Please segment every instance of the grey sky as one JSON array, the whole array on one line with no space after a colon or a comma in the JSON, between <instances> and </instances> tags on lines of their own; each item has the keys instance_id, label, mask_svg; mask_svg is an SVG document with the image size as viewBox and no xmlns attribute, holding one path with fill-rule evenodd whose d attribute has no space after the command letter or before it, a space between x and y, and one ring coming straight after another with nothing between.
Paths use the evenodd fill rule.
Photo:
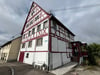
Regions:
<instances>
[{"instance_id":1,"label":"grey sky","mask_svg":"<svg viewBox=\"0 0 100 75\"><path fill-rule=\"evenodd\" d=\"M93 42L100 43L100 38L99 40L100 35L100 31L99 33L100 27L100 6L96 6L96 7L87 8L83 8L70 10L61 11L57 12L53 12L58 19L76 35L75 39L78 40L85 42L91 43ZM0 45L7 41L11 39L12 36L18 33L20 33L24 24L26 16L27 16L30 6L33 0L0 0L0 27L1 25L0 30ZM41 6L46 10L48 11L58 9L74 7L81 7L87 5L96 4L100 4L100 0L34 0L35 2Z\"/></svg>"}]
</instances>

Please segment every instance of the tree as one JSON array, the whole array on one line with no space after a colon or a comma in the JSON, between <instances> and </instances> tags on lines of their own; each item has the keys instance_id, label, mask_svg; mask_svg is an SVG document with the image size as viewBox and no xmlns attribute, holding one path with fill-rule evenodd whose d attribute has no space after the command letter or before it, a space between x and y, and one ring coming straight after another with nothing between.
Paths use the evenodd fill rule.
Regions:
<instances>
[{"instance_id":1,"label":"tree","mask_svg":"<svg viewBox=\"0 0 100 75\"><path fill-rule=\"evenodd\" d=\"M93 65L97 65L99 63L96 62L97 58L100 58L100 44L93 43L93 44L88 45L88 49L87 47L88 52L88 56L89 64Z\"/></svg>"}]
</instances>

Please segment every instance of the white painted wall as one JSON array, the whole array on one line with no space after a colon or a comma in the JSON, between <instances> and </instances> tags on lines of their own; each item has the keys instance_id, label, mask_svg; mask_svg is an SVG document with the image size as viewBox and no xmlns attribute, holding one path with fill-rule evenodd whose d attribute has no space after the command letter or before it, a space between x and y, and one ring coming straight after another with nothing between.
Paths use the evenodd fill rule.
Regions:
<instances>
[{"instance_id":1,"label":"white painted wall","mask_svg":"<svg viewBox=\"0 0 100 75\"><path fill-rule=\"evenodd\" d=\"M45 63L47 66L48 64L48 52L36 52L34 56L36 57L34 59L35 65L43 65Z\"/></svg>"},{"instance_id":2,"label":"white painted wall","mask_svg":"<svg viewBox=\"0 0 100 75\"><path fill-rule=\"evenodd\" d=\"M33 63L33 59L34 53L32 52L25 52L24 59L23 63L24 62L25 63L32 64ZM27 59L26 57L27 53L29 53L29 57Z\"/></svg>"},{"instance_id":3,"label":"white painted wall","mask_svg":"<svg viewBox=\"0 0 100 75\"><path fill-rule=\"evenodd\" d=\"M59 53L52 53L52 59L53 69L58 67L59 66L63 65L61 63L61 54Z\"/></svg>"},{"instance_id":4,"label":"white painted wall","mask_svg":"<svg viewBox=\"0 0 100 75\"><path fill-rule=\"evenodd\" d=\"M48 51L48 36L44 36L46 37L43 37L43 42L42 46L36 46L36 51Z\"/></svg>"},{"instance_id":5,"label":"white painted wall","mask_svg":"<svg viewBox=\"0 0 100 75\"><path fill-rule=\"evenodd\" d=\"M64 31L62 31L62 30L65 30L62 27L60 27L61 28L61 30L58 29L58 26L57 26L57 30L61 31L62 33L60 33L60 37L65 38L70 41L68 42L63 41L57 38L57 37L53 37L51 38L52 39L52 51L54 51L54 52L58 52L58 53L51 53L51 56L50 57L51 57L51 62L50 62L50 65L54 65L52 66L53 69L70 62L71 61L71 59L70 60L69 53L59 53L59 52L66 52L67 51L67 52L72 52L72 50L71 49L68 49L69 42L74 41L72 40L73 39L73 36L71 36L71 38L68 37L68 36L65 37L65 35L63 34L62 33L64 33ZM58 31L56 31L53 28L51 28L51 32L55 34L55 32L56 32L56 35L58 35L59 36L59 32ZM51 26L53 26L52 24L54 23L51 21ZM66 35L69 35L67 34L68 31L66 31ZM72 55L71 53L70 55ZM57 24L56 24L57 25Z\"/></svg>"}]
</instances>

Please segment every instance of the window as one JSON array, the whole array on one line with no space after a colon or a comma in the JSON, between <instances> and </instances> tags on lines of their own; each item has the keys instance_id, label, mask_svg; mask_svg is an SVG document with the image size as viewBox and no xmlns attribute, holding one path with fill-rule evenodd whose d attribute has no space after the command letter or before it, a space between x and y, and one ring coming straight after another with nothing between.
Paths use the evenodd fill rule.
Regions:
<instances>
[{"instance_id":1,"label":"window","mask_svg":"<svg viewBox=\"0 0 100 75\"><path fill-rule=\"evenodd\" d=\"M30 23L30 25L33 24L33 19Z\"/></svg>"},{"instance_id":2,"label":"window","mask_svg":"<svg viewBox=\"0 0 100 75\"><path fill-rule=\"evenodd\" d=\"M31 34L31 31L29 31L28 36L32 35Z\"/></svg>"},{"instance_id":3,"label":"window","mask_svg":"<svg viewBox=\"0 0 100 75\"><path fill-rule=\"evenodd\" d=\"M28 46L28 47L32 47L32 41L29 41Z\"/></svg>"},{"instance_id":4,"label":"window","mask_svg":"<svg viewBox=\"0 0 100 75\"><path fill-rule=\"evenodd\" d=\"M25 48L25 43L23 43L22 46L22 48Z\"/></svg>"},{"instance_id":5,"label":"window","mask_svg":"<svg viewBox=\"0 0 100 75\"><path fill-rule=\"evenodd\" d=\"M69 48L72 48L71 42L69 42L68 45Z\"/></svg>"},{"instance_id":6,"label":"window","mask_svg":"<svg viewBox=\"0 0 100 75\"><path fill-rule=\"evenodd\" d=\"M38 33L41 29L41 25L38 25L37 27L37 31Z\"/></svg>"},{"instance_id":7,"label":"window","mask_svg":"<svg viewBox=\"0 0 100 75\"><path fill-rule=\"evenodd\" d=\"M27 53L26 56L27 59L29 57L29 53Z\"/></svg>"},{"instance_id":8,"label":"window","mask_svg":"<svg viewBox=\"0 0 100 75\"><path fill-rule=\"evenodd\" d=\"M35 17L35 21L39 19L39 15Z\"/></svg>"},{"instance_id":9,"label":"window","mask_svg":"<svg viewBox=\"0 0 100 75\"><path fill-rule=\"evenodd\" d=\"M25 39L25 33L23 36L23 39Z\"/></svg>"},{"instance_id":10,"label":"window","mask_svg":"<svg viewBox=\"0 0 100 75\"><path fill-rule=\"evenodd\" d=\"M46 20L43 24L43 29L47 28L48 26L48 24Z\"/></svg>"},{"instance_id":11,"label":"window","mask_svg":"<svg viewBox=\"0 0 100 75\"><path fill-rule=\"evenodd\" d=\"M7 55L7 53L4 53L4 57L8 56Z\"/></svg>"},{"instance_id":12,"label":"window","mask_svg":"<svg viewBox=\"0 0 100 75\"><path fill-rule=\"evenodd\" d=\"M30 24L26 24L26 29L29 25Z\"/></svg>"},{"instance_id":13,"label":"window","mask_svg":"<svg viewBox=\"0 0 100 75\"><path fill-rule=\"evenodd\" d=\"M53 27L56 31L57 29L57 25L55 21L53 21L53 24L52 29Z\"/></svg>"},{"instance_id":14,"label":"window","mask_svg":"<svg viewBox=\"0 0 100 75\"><path fill-rule=\"evenodd\" d=\"M31 16L33 16L34 12L34 11L35 10L31 11Z\"/></svg>"},{"instance_id":15,"label":"window","mask_svg":"<svg viewBox=\"0 0 100 75\"><path fill-rule=\"evenodd\" d=\"M68 31L68 36L70 39L70 33Z\"/></svg>"},{"instance_id":16,"label":"window","mask_svg":"<svg viewBox=\"0 0 100 75\"><path fill-rule=\"evenodd\" d=\"M43 38L40 38L36 40L36 46L41 46L43 41Z\"/></svg>"},{"instance_id":17,"label":"window","mask_svg":"<svg viewBox=\"0 0 100 75\"><path fill-rule=\"evenodd\" d=\"M35 28L32 29L32 34L35 34Z\"/></svg>"}]
</instances>

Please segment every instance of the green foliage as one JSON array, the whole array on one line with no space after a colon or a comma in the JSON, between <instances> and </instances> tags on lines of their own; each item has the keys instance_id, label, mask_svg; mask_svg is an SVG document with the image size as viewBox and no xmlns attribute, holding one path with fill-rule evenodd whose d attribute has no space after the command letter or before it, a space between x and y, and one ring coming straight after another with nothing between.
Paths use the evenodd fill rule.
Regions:
<instances>
[{"instance_id":1,"label":"green foliage","mask_svg":"<svg viewBox=\"0 0 100 75\"><path fill-rule=\"evenodd\" d=\"M88 45L87 49L88 51L89 64L93 65L97 65L98 63L96 61L97 56L99 59L100 57L100 44L93 43L93 44Z\"/></svg>"}]
</instances>

